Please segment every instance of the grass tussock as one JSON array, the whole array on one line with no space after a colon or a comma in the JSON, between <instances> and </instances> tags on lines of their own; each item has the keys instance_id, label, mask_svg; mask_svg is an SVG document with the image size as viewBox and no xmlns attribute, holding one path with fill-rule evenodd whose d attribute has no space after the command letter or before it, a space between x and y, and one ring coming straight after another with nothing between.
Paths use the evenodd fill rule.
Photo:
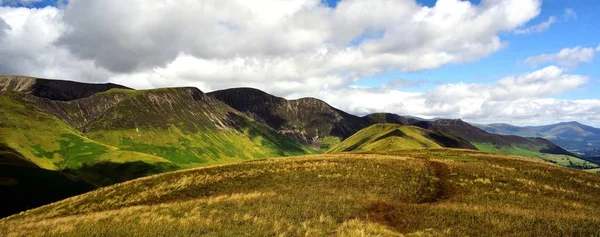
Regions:
<instances>
[{"instance_id":1,"label":"grass tussock","mask_svg":"<svg viewBox=\"0 0 600 237\"><path fill-rule=\"evenodd\" d=\"M271 159L165 173L111 186L0 220L0 232L10 236L91 236L100 234L110 236L202 235L221 236L478 236L600 236L600 176L524 158L460 150L436 149L431 150L404 150L396 154L380 154L364 153L315 155L285 159Z\"/></svg>"}]
</instances>

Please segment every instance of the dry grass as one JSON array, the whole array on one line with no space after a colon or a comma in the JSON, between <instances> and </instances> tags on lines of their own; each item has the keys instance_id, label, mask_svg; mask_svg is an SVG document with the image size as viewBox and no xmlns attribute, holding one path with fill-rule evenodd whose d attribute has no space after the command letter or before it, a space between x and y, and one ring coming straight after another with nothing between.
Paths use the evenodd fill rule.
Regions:
<instances>
[{"instance_id":1,"label":"dry grass","mask_svg":"<svg viewBox=\"0 0 600 237\"><path fill-rule=\"evenodd\" d=\"M600 236L600 176L523 158L459 150L440 149L436 150L406 150L399 154L329 154L280 159L272 159L165 173L111 186L0 220L0 232L10 236L89 236L96 235L121 236L147 236L166 235L195 236L200 235L223 236L403 236Z\"/></svg>"}]
</instances>

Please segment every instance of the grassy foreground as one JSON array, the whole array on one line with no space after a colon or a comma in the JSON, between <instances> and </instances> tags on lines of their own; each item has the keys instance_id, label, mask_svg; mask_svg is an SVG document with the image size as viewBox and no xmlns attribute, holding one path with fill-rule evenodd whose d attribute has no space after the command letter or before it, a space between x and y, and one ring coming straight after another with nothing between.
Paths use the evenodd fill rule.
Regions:
<instances>
[{"instance_id":1,"label":"grassy foreground","mask_svg":"<svg viewBox=\"0 0 600 237\"><path fill-rule=\"evenodd\" d=\"M467 236L600 236L600 176L529 159L463 150L436 149L432 150L407 150L397 154L325 154L282 159L271 159L165 173L110 186L0 220L0 232L10 236L93 236L97 235L142 236L170 235L253 236L277 235L282 236L318 236L327 235L350 236L423 236L436 235Z\"/></svg>"}]
</instances>

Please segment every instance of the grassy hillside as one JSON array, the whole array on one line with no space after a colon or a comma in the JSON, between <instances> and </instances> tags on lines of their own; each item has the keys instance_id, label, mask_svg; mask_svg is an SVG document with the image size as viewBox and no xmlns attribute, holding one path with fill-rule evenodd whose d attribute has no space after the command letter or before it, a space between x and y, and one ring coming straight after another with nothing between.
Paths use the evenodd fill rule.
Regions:
<instances>
[{"instance_id":1,"label":"grassy hillside","mask_svg":"<svg viewBox=\"0 0 600 237\"><path fill-rule=\"evenodd\" d=\"M523 158L460 150L438 149L422 150L403 150L402 155L382 154L330 154L281 159L272 159L166 173L111 186L0 220L0 233L6 233L10 236L86 236L99 234L132 236L167 235L176 233L180 235L261 236L271 235L350 236L377 235L381 236L422 235L478 236L600 236L600 198L600 176Z\"/></svg>"},{"instance_id":2,"label":"grassy hillside","mask_svg":"<svg viewBox=\"0 0 600 237\"><path fill-rule=\"evenodd\" d=\"M332 147L328 152L347 152L351 151L358 152L378 152L391 151L403 149L436 148L448 147L450 145L455 145L456 148L469 148L476 149L467 142L453 137L445 136L413 126L406 126L395 124L390 124L384 123L372 125L359 131L342 142Z\"/></svg>"},{"instance_id":3,"label":"grassy hillside","mask_svg":"<svg viewBox=\"0 0 600 237\"><path fill-rule=\"evenodd\" d=\"M20 153L28 160L45 169L56 170L67 168L76 168L85 163L93 163L107 161L122 163L132 161L142 161L150 163L170 162L160 157L138 152L126 151L91 140L81 133L56 117L40 110L35 101L40 100L35 97L16 92L3 92L0 96L0 139L0 144L4 144Z\"/></svg>"},{"instance_id":4,"label":"grassy hillside","mask_svg":"<svg viewBox=\"0 0 600 237\"><path fill-rule=\"evenodd\" d=\"M0 99L0 115L4 118L0 123L0 128L5 135L3 141L37 164L48 169L78 168L85 164L91 164L99 162L137 162L172 164L183 167L193 167L244 160L279 156L308 154L311 150L268 127L242 115L224 104L205 95L197 89L189 88L172 88L144 91L114 89L85 98L68 102L48 100L16 92L4 92Z\"/></svg>"},{"instance_id":5,"label":"grassy hillside","mask_svg":"<svg viewBox=\"0 0 600 237\"><path fill-rule=\"evenodd\" d=\"M26 159L16 151L10 148L0 144L0 204L0 218L4 217L53 202L69 197L77 195L95 189L95 186L68 173L43 169Z\"/></svg>"}]
</instances>

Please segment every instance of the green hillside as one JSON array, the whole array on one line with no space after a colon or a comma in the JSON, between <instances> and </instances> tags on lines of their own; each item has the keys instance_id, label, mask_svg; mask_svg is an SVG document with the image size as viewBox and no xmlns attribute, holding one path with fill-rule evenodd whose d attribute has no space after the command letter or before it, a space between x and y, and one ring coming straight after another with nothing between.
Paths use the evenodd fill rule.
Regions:
<instances>
[{"instance_id":1,"label":"green hillside","mask_svg":"<svg viewBox=\"0 0 600 237\"><path fill-rule=\"evenodd\" d=\"M442 148L442 146L438 144L426 135L426 131L417 127L409 126L405 126L394 124L375 124L361 130L356 133L339 144L333 147L329 152L365 151L389 151L401 149L422 148Z\"/></svg>"},{"instance_id":2,"label":"green hillside","mask_svg":"<svg viewBox=\"0 0 600 237\"><path fill-rule=\"evenodd\" d=\"M361 130L356 133L342 142L334 146L327 152L386 152L403 149L436 148L448 147L449 144L456 148L470 148L475 149L469 143L453 137L440 135L414 126L406 126L395 124L382 123L384 124L375 124Z\"/></svg>"},{"instance_id":3,"label":"green hillside","mask_svg":"<svg viewBox=\"0 0 600 237\"><path fill-rule=\"evenodd\" d=\"M183 167L192 167L257 158L303 154L310 153L309 149L262 124L253 121L218 101L211 99L198 90L189 88L174 88L140 91L114 89L82 99L66 102L48 100L16 92L4 92L0 98L1 110L0 130L4 135L2 141L42 167L49 169L77 168L83 165L104 161L121 163L126 162L142 161L150 163L170 163Z\"/></svg>"},{"instance_id":4,"label":"green hillside","mask_svg":"<svg viewBox=\"0 0 600 237\"><path fill-rule=\"evenodd\" d=\"M68 173L43 169L26 159L13 149L0 144L0 204L0 218L4 217L56 201L90 191L97 187Z\"/></svg>"},{"instance_id":5,"label":"green hillside","mask_svg":"<svg viewBox=\"0 0 600 237\"><path fill-rule=\"evenodd\" d=\"M419 149L415 150L403 150L401 155L369 154L331 154L245 162L228 165L194 169L161 174L107 187L0 220L0 233L7 233L11 236L92 236L97 234L123 236L148 236L167 235L196 236L200 235L219 236L407 236L598 236L600 223L600 176L529 159L463 150L437 149Z\"/></svg>"}]
</instances>

